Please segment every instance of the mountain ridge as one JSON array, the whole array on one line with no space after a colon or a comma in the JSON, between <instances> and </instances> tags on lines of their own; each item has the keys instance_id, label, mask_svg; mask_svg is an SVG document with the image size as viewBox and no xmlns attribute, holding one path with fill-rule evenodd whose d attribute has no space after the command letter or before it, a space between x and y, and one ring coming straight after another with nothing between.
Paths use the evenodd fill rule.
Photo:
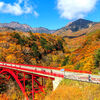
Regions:
<instances>
[{"instance_id":1,"label":"mountain ridge","mask_svg":"<svg viewBox=\"0 0 100 100\"><path fill-rule=\"evenodd\" d=\"M13 29L18 30L25 32L32 31L34 33L51 33L49 34L53 33L55 35L63 35L61 36L66 35L68 35L69 33L69 35L75 32L85 29L89 28L98 23L100 22L95 22L88 20L80 18L80 19L74 21L69 23L65 26L59 29L55 30L50 30L46 28L42 27L34 28L36 27L33 28L30 26L26 24L21 24L18 22L13 21L9 23L0 23L0 28L4 27Z\"/></svg>"},{"instance_id":2,"label":"mountain ridge","mask_svg":"<svg viewBox=\"0 0 100 100\"><path fill-rule=\"evenodd\" d=\"M52 33L56 31L54 30L50 30L46 28L42 27L37 28L33 28L30 26L26 24L21 24L18 22L13 21L9 23L0 23L0 27L3 28L3 27L10 28L17 30L24 31L25 32L32 31L34 33Z\"/></svg>"}]
</instances>

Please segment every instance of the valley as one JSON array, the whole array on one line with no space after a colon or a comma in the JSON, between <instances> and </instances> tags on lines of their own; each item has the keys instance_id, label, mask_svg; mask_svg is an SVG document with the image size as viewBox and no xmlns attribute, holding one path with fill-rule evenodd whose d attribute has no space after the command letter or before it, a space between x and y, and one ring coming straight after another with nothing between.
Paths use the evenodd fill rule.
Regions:
<instances>
[{"instance_id":1,"label":"valley","mask_svg":"<svg viewBox=\"0 0 100 100\"><path fill-rule=\"evenodd\" d=\"M17 22L6 23L4 24L0 24L0 61L3 62L13 63L20 64L26 64L40 66L52 67L62 69L78 70L83 71L89 71L93 74L98 75L100 74L100 24L99 22L95 22L83 19L79 19L75 21L58 30L51 30L43 28L40 28L34 29L27 25L17 23ZM90 95L91 97L93 93L93 100L94 100L98 100L98 98L100 98L97 93L99 91L100 86L87 83L77 82L69 80L63 80L62 82L55 92L51 92L52 90L52 81L48 79L46 81L45 79L46 90L45 88L46 95L45 95L41 93L42 97L36 95L34 96L38 99L35 100L50 100L51 96L53 100L59 100L57 95L61 94L62 98L60 96L61 100L65 100L66 96L65 95L69 96L69 92L64 92L64 88L69 89L69 90L72 94L69 98L68 100L77 100L79 99L76 98L80 97L80 99L79 100L92 100L92 98L86 99L86 95ZM7 100L13 100L18 99L15 100L24 100L22 99L23 97L21 93L20 94L20 89L15 87L15 82L12 77L10 81L9 80L9 85L5 83L6 81L5 79L2 85L1 83L0 86L0 100L2 100L1 98L4 97L4 100L6 100L8 91L11 91L8 89L2 90L2 86L4 85L4 87L7 86L11 85L13 82L11 94L14 89L19 92L17 98L17 92L13 95L10 94L8 97L9 99ZM89 90L85 96L84 90L85 92L87 89ZM74 97L75 95L76 99L71 98L71 96ZM89 88L93 87L94 86L93 90ZM76 90L77 94L77 95L74 93ZM71 91L75 88L74 92ZM0 77L4 77L1 74ZM81 95L84 95L82 99ZM14 99L12 99L9 96L10 96ZM66 82L68 82L67 86ZM75 86L74 85L75 82Z\"/></svg>"}]
</instances>

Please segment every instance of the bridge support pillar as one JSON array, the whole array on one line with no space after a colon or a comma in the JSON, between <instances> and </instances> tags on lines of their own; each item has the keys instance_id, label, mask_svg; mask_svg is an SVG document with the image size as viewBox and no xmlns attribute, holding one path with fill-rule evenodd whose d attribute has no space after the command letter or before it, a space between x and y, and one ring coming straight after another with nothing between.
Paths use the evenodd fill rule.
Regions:
<instances>
[{"instance_id":1,"label":"bridge support pillar","mask_svg":"<svg viewBox=\"0 0 100 100\"><path fill-rule=\"evenodd\" d=\"M53 79L53 91L57 88L59 84L62 80L62 78L57 77L56 76L54 81Z\"/></svg>"}]
</instances>

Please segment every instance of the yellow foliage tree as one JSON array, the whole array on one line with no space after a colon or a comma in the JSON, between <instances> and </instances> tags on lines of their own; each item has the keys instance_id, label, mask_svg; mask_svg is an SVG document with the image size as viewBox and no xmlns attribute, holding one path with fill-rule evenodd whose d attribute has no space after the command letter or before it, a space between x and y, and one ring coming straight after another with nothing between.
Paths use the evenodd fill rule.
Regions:
<instances>
[{"instance_id":1,"label":"yellow foliage tree","mask_svg":"<svg viewBox=\"0 0 100 100\"><path fill-rule=\"evenodd\" d=\"M88 71L92 71L94 68L94 61L92 56L90 57L85 58L85 60L84 65L82 70Z\"/></svg>"},{"instance_id":2,"label":"yellow foliage tree","mask_svg":"<svg viewBox=\"0 0 100 100\"><path fill-rule=\"evenodd\" d=\"M8 55L5 59L6 59L6 62L15 63L16 63L17 59L14 54L10 54L12 55Z\"/></svg>"}]
</instances>

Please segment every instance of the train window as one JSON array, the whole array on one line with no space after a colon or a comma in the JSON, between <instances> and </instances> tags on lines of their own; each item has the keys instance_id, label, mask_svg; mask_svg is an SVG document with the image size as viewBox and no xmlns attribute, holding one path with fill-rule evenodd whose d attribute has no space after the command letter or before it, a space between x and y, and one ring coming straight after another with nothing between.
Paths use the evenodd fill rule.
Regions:
<instances>
[{"instance_id":1,"label":"train window","mask_svg":"<svg viewBox=\"0 0 100 100\"><path fill-rule=\"evenodd\" d=\"M22 69L24 66L21 66Z\"/></svg>"},{"instance_id":2,"label":"train window","mask_svg":"<svg viewBox=\"0 0 100 100\"><path fill-rule=\"evenodd\" d=\"M10 64L6 64L10 66L12 65Z\"/></svg>"},{"instance_id":3,"label":"train window","mask_svg":"<svg viewBox=\"0 0 100 100\"><path fill-rule=\"evenodd\" d=\"M16 67L21 67L18 65L16 65Z\"/></svg>"},{"instance_id":4,"label":"train window","mask_svg":"<svg viewBox=\"0 0 100 100\"><path fill-rule=\"evenodd\" d=\"M5 62L4 65L7 65Z\"/></svg>"},{"instance_id":5,"label":"train window","mask_svg":"<svg viewBox=\"0 0 100 100\"><path fill-rule=\"evenodd\" d=\"M22 66L20 67L25 68L27 66Z\"/></svg>"}]
</instances>

